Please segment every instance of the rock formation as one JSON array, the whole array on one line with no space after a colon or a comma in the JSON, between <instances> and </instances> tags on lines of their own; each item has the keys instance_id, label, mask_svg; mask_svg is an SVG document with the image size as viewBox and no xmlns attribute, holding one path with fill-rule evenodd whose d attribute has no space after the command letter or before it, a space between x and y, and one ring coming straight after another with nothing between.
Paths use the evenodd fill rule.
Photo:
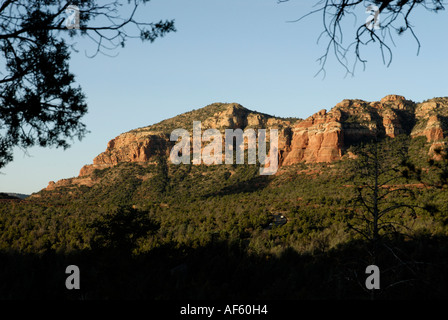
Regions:
<instances>
[{"instance_id":1,"label":"rock formation","mask_svg":"<svg viewBox=\"0 0 448 320\"><path fill-rule=\"evenodd\" d=\"M448 98L434 98L421 103L415 103L398 95L388 95L379 101L369 102L357 99L347 99L337 104L329 111L323 109L306 119L284 119L249 110L236 103L224 104L217 103L171 118L150 126L137 129L124 133L109 141L106 150L93 159L93 164L83 166L78 176L86 178L96 169L102 169L114 166L122 162L154 162L157 155L168 156L174 142L170 141L170 133L177 128L183 128L192 131L193 121L201 121L203 131L212 127L224 133L225 129L247 128L262 129L279 129L279 155L280 165L290 165L301 162L330 162L342 159L351 145L379 133L393 138L400 134L408 134L412 137L425 136L433 145L432 150L442 145L447 132L448 116ZM50 189L69 183L67 179L63 181L49 184ZM89 185L90 181L84 179L79 183Z\"/></svg>"}]
</instances>

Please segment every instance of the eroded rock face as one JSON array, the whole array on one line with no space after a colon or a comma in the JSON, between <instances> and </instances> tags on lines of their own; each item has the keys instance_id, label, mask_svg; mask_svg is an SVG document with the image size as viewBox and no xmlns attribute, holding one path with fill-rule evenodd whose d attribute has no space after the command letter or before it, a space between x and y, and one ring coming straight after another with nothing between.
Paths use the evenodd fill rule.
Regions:
<instances>
[{"instance_id":1,"label":"eroded rock face","mask_svg":"<svg viewBox=\"0 0 448 320\"><path fill-rule=\"evenodd\" d=\"M352 100L346 99L339 103L327 113L325 109L320 111L294 126L291 144L282 154L282 165L288 165L300 162L330 162L342 159L348 147L352 144L373 136L379 132L393 138L406 132L408 118L412 118L416 104L399 95L389 95L377 102L368 102L357 99Z\"/></svg>"},{"instance_id":2,"label":"eroded rock face","mask_svg":"<svg viewBox=\"0 0 448 320\"><path fill-rule=\"evenodd\" d=\"M443 134L443 129L442 124L438 116L434 115L429 117L426 128L425 127L424 133L428 140L429 141L435 141L443 139L444 135Z\"/></svg>"},{"instance_id":3,"label":"eroded rock face","mask_svg":"<svg viewBox=\"0 0 448 320\"><path fill-rule=\"evenodd\" d=\"M82 167L79 173L79 177L91 175L92 174L94 170L98 169L100 170L111 167L114 165L105 163L103 164L96 164L86 165Z\"/></svg>"},{"instance_id":4,"label":"eroded rock face","mask_svg":"<svg viewBox=\"0 0 448 320\"><path fill-rule=\"evenodd\" d=\"M125 133L108 142L106 151L94 158L93 164L97 165L108 164L115 165L121 162L145 162L149 161L151 157L155 155L163 148L167 138L163 136L157 135L134 133Z\"/></svg>"},{"instance_id":5,"label":"eroded rock face","mask_svg":"<svg viewBox=\"0 0 448 320\"><path fill-rule=\"evenodd\" d=\"M229 104L223 111L215 115L214 119L216 119L216 123L209 125L213 128L224 128L233 129L242 128L246 127L248 120L248 110L244 108L238 104Z\"/></svg>"},{"instance_id":6,"label":"eroded rock face","mask_svg":"<svg viewBox=\"0 0 448 320\"><path fill-rule=\"evenodd\" d=\"M52 181L51 180L45 190L50 191L54 190L61 187L70 187L74 185L80 186L82 185L90 187L94 185L94 181L89 177L76 177L74 178L62 179L56 182Z\"/></svg>"},{"instance_id":7,"label":"eroded rock face","mask_svg":"<svg viewBox=\"0 0 448 320\"><path fill-rule=\"evenodd\" d=\"M287 151L283 155L282 165L289 165L303 161L310 162L329 162L340 159L342 155L341 150L343 146L343 142L342 127L340 121L340 115L338 112L326 114L326 110L321 110L312 116L299 123L292 129L293 133L290 145Z\"/></svg>"},{"instance_id":8,"label":"eroded rock face","mask_svg":"<svg viewBox=\"0 0 448 320\"><path fill-rule=\"evenodd\" d=\"M369 102L358 99L346 99L337 104L329 111L323 109L304 120L298 119L282 119L249 110L236 103L211 105L214 109L202 108L200 112L204 109L201 129L217 128L224 135L224 129L251 128L279 129L279 165L289 165L302 162L330 162L342 159L347 153L347 148L354 143L374 135L379 132L393 138L400 134L409 134L413 137L425 136L429 142L434 142L433 149L440 145L442 139L446 137L448 118L448 98L436 98L417 104L398 95L388 95L379 101ZM153 162L156 155L169 156L170 151L175 142L170 142L170 133L174 125L181 125L191 133L194 119L186 121L186 114L165 120L173 125L164 128L165 122L124 133L108 142L106 150L93 159L93 164L86 165L80 170L79 177L89 177L95 169L102 169L114 166L122 162ZM49 190L68 183L68 180L49 184ZM80 184L90 184L93 182L83 179Z\"/></svg>"},{"instance_id":9,"label":"eroded rock face","mask_svg":"<svg viewBox=\"0 0 448 320\"><path fill-rule=\"evenodd\" d=\"M440 108L440 106L438 103L431 101L423 103L417 107L415 114L416 120L418 121L411 134L413 137L420 136L426 136L429 141L436 141L440 140L444 138L444 132L446 129L443 124L443 120L444 116L442 111L439 115L436 110Z\"/></svg>"}]
</instances>

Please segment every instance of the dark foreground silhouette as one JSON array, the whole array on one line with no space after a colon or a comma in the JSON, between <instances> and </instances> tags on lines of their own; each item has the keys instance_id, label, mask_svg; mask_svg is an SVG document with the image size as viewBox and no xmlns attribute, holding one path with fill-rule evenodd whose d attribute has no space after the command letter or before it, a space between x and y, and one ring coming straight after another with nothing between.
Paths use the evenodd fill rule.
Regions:
<instances>
[{"instance_id":1,"label":"dark foreground silhouette","mask_svg":"<svg viewBox=\"0 0 448 320\"><path fill-rule=\"evenodd\" d=\"M292 250L286 250L281 256L249 255L243 245L223 242L216 242L197 248L165 246L154 249L147 253L132 256L126 247L105 248L78 252L67 255L60 254L50 251L40 255L26 254L12 251L0 253L0 299L53 299L57 300L124 299L168 300L175 299L253 299L268 300L305 299L446 299L448 295L448 238L423 237L411 241L396 240L388 243L377 254L377 264L381 272L381 288L372 296L371 290L366 290L365 281L368 276L364 271L372 259L365 244L356 242L325 252L315 252L311 254L300 254ZM69 275L64 272L68 265L77 265L80 270L80 290L68 290L64 283Z\"/></svg>"}]
</instances>

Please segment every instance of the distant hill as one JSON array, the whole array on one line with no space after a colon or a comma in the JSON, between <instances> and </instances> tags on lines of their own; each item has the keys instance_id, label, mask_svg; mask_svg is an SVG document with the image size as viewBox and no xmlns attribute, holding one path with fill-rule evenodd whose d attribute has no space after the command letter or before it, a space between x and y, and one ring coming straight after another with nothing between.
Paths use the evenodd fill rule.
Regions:
<instances>
[{"instance_id":1,"label":"distant hill","mask_svg":"<svg viewBox=\"0 0 448 320\"><path fill-rule=\"evenodd\" d=\"M14 194L10 193L0 193L0 200L15 200L24 199L22 198L21 198Z\"/></svg>"},{"instance_id":2,"label":"distant hill","mask_svg":"<svg viewBox=\"0 0 448 320\"><path fill-rule=\"evenodd\" d=\"M0 192L0 199L24 199L28 197L30 195L18 193Z\"/></svg>"},{"instance_id":3,"label":"distant hill","mask_svg":"<svg viewBox=\"0 0 448 320\"><path fill-rule=\"evenodd\" d=\"M24 199L30 196L28 194L16 193L6 193L10 196L16 197L20 199Z\"/></svg>"}]
</instances>

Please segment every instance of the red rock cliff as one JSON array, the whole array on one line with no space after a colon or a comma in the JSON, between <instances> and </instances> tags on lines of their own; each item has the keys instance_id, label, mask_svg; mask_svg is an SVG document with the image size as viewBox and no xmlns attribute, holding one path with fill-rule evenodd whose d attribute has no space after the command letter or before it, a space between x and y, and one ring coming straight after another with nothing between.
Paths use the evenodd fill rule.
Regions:
<instances>
[{"instance_id":1,"label":"red rock cliff","mask_svg":"<svg viewBox=\"0 0 448 320\"><path fill-rule=\"evenodd\" d=\"M80 176L88 176L96 169L102 169L113 166L121 162L152 162L160 154L168 156L174 142L169 141L170 132L176 128L192 129L192 121L201 121L203 130L210 128L218 128L222 133L225 128L279 129L279 155L280 165L289 165L301 162L330 162L342 159L348 147L353 143L382 131L386 136L395 137L402 133L409 134L413 137L424 136L435 145L440 145L440 140L446 137L448 113L448 98L436 98L420 103L415 103L397 95L389 95L379 101L369 102L357 99L347 99L337 104L328 112L323 109L304 120L298 119L282 119L249 110L236 103L228 104L214 104L201 109L180 115L151 126L134 130L120 135L109 142L105 151L94 158L93 164L84 166L80 171Z\"/></svg>"}]
</instances>

